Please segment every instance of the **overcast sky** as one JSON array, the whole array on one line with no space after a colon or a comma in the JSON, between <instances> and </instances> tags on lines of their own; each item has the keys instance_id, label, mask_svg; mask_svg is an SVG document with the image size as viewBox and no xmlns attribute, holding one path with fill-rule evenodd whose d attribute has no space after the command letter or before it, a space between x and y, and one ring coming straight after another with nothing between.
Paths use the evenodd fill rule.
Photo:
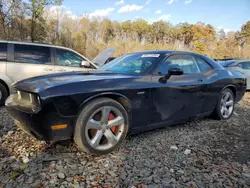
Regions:
<instances>
[{"instance_id":1,"label":"overcast sky","mask_svg":"<svg viewBox=\"0 0 250 188\"><path fill-rule=\"evenodd\" d=\"M249 20L250 20L250 0L64 0L62 5L70 14L80 16L88 13L90 17L99 16L108 18L112 20L122 21L129 20L134 20L140 18L146 19L149 23L159 20L169 21L174 24L181 22L195 23L199 21L211 24L218 29L223 28L227 32L231 30L233 31L240 30L241 26Z\"/></svg>"}]
</instances>

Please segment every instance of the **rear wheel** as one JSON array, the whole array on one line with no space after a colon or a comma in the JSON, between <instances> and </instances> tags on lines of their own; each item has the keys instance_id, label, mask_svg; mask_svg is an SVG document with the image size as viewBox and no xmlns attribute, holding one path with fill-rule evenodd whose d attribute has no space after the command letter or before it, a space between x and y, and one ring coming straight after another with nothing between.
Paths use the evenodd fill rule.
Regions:
<instances>
[{"instance_id":1,"label":"rear wheel","mask_svg":"<svg viewBox=\"0 0 250 188\"><path fill-rule=\"evenodd\" d=\"M233 90L228 89L224 89L221 93L217 103L216 107L214 111L214 117L217 119L229 119L232 115L234 110L235 102L235 97L232 91Z\"/></svg>"},{"instance_id":2,"label":"rear wheel","mask_svg":"<svg viewBox=\"0 0 250 188\"><path fill-rule=\"evenodd\" d=\"M88 153L96 154L99 155L103 155L108 153L118 148L123 140L126 136L128 131L128 115L126 111L121 104L114 100L107 98L100 98L92 101L85 106L78 115L76 123L74 138L75 142L79 147Z\"/></svg>"},{"instance_id":3,"label":"rear wheel","mask_svg":"<svg viewBox=\"0 0 250 188\"><path fill-rule=\"evenodd\" d=\"M3 106L7 97L8 97L8 92L6 88L3 84L0 83L0 106Z\"/></svg>"}]
</instances>

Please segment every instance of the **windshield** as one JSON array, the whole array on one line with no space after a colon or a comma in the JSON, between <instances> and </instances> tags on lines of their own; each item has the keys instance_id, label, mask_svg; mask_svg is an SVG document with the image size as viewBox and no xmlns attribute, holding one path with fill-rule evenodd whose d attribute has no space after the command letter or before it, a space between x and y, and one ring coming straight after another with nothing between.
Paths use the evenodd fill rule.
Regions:
<instances>
[{"instance_id":1,"label":"windshield","mask_svg":"<svg viewBox=\"0 0 250 188\"><path fill-rule=\"evenodd\" d=\"M141 54L136 53L138 54L130 54L122 56L116 59L102 67L98 70L102 70L123 73L129 73L138 74L147 72L159 59L160 58L160 54Z\"/></svg>"}]
</instances>

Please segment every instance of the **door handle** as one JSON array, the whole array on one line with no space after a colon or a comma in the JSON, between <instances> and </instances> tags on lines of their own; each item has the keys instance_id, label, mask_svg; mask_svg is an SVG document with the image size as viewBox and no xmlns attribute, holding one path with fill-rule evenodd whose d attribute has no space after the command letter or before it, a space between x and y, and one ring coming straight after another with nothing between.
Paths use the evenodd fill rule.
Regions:
<instances>
[{"instance_id":1,"label":"door handle","mask_svg":"<svg viewBox=\"0 0 250 188\"><path fill-rule=\"evenodd\" d=\"M48 68L44 68L45 71L53 71L53 69Z\"/></svg>"},{"instance_id":2,"label":"door handle","mask_svg":"<svg viewBox=\"0 0 250 188\"><path fill-rule=\"evenodd\" d=\"M203 82L203 79L198 79L198 82Z\"/></svg>"}]
</instances>

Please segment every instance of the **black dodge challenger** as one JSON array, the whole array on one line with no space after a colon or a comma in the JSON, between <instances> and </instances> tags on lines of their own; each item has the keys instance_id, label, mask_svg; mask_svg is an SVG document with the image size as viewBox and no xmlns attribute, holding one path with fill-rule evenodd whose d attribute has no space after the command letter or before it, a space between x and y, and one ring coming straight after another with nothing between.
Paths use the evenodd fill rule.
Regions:
<instances>
[{"instance_id":1,"label":"black dodge challenger","mask_svg":"<svg viewBox=\"0 0 250 188\"><path fill-rule=\"evenodd\" d=\"M246 88L246 80L241 73L227 70L208 57L195 53L180 51L148 51L124 55L96 70L85 72L72 72L35 77L17 82L12 87L12 93L6 101L6 107L10 116L14 118L17 125L25 131L40 140L55 141L74 138L77 145L86 152L96 154L107 154L119 146L128 133L132 134L194 119L210 115L218 119L229 119L233 113L234 106L244 95Z\"/></svg>"}]
</instances>

